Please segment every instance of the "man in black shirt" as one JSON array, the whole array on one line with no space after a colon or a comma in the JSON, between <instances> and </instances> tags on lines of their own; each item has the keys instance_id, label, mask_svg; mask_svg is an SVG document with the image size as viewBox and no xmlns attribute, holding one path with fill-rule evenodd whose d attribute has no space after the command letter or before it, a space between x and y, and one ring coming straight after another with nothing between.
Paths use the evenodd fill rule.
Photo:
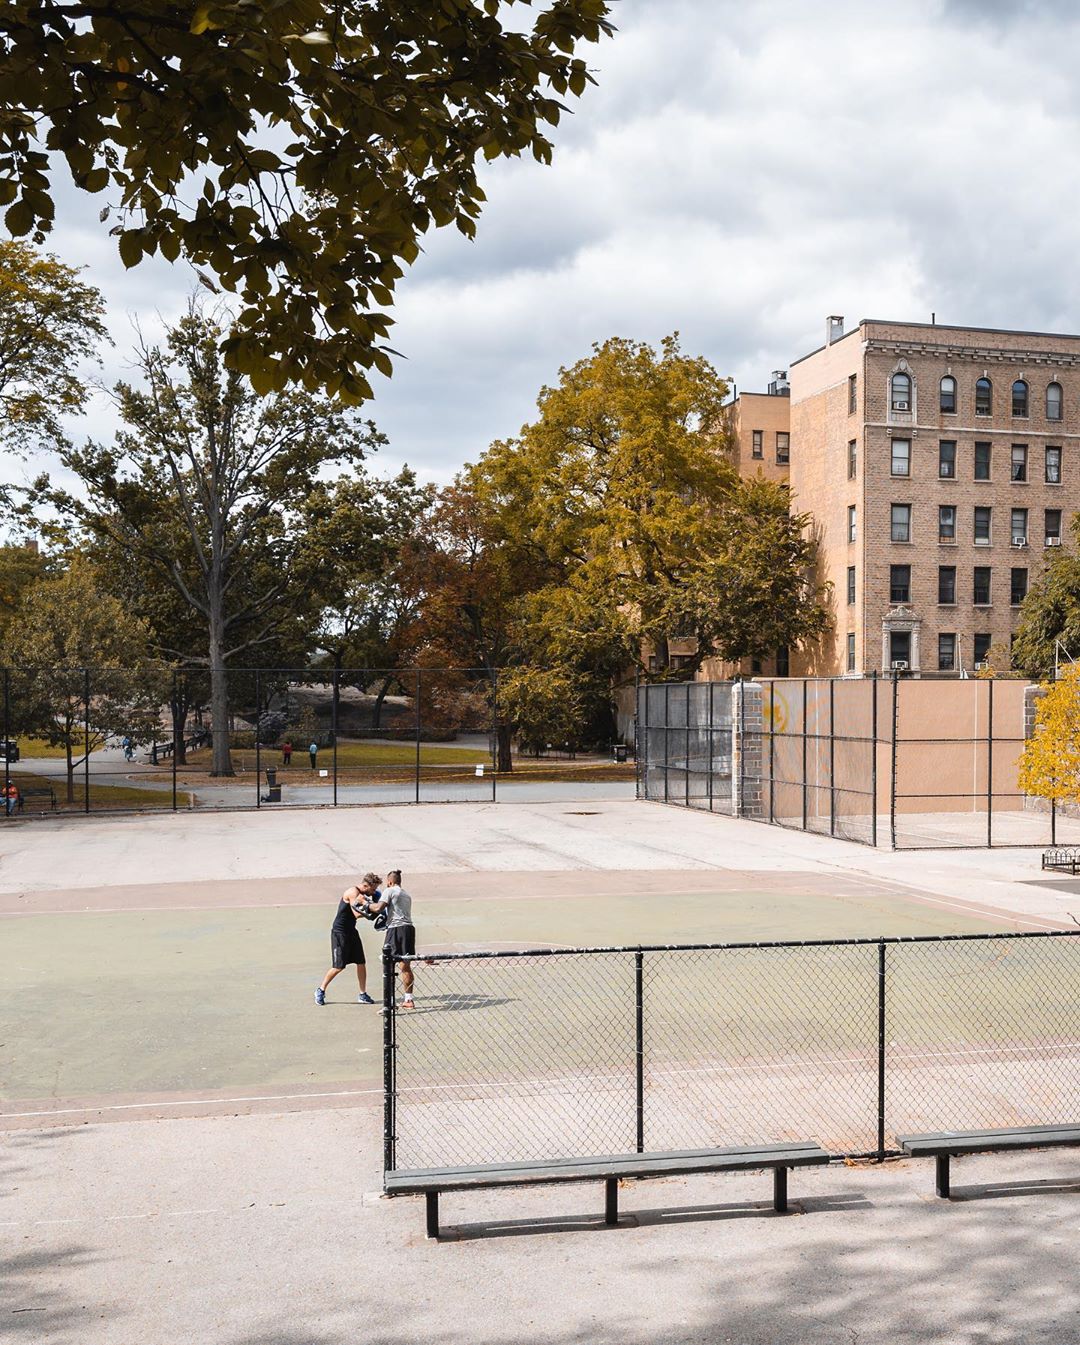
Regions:
<instances>
[{"instance_id":1,"label":"man in black shirt","mask_svg":"<svg viewBox=\"0 0 1080 1345\"><path fill-rule=\"evenodd\" d=\"M332 980L351 963L356 965L359 988L358 1004L374 1004L373 1000L366 992L366 965L363 945L355 922L362 913L363 905L378 893L379 876L368 872L359 884L347 890L341 897L331 931L332 965L314 993L316 1005L325 1005L325 992Z\"/></svg>"}]
</instances>

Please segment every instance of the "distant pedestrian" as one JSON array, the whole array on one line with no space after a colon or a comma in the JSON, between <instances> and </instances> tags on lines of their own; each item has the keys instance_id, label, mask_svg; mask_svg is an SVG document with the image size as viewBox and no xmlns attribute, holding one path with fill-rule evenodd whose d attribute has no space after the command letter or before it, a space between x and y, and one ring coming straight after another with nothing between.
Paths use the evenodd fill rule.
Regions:
<instances>
[{"instance_id":1,"label":"distant pedestrian","mask_svg":"<svg viewBox=\"0 0 1080 1345\"><path fill-rule=\"evenodd\" d=\"M315 1003L321 1006L325 1004L325 992L334 978L350 964L355 964L359 986L358 1003L371 1005L374 1001L366 992L367 975L364 949L357 927L357 919L363 914L364 904L378 894L378 875L369 873L355 886L342 893L331 931L331 967L314 993Z\"/></svg>"},{"instance_id":2,"label":"distant pedestrian","mask_svg":"<svg viewBox=\"0 0 1080 1345\"><path fill-rule=\"evenodd\" d=\"M284 767L290 766L292 752L293 748L290 740L286 740L282 745L282 763Z\"/></svg>"},{"instance_id":3,"label":"distant pedestrian","mask_svg":"<svg viewBox=\"0 0 1080 1345\"><path fill-rule=\"evenodd\" d=\"M316 768L318 747L317 742L313 741L309 744L308 752L309 750L310 765L313 772Z\"/></svg>"},{"instance_id":4,"label":"distant pedestrian","mask_svg":"<svg viewBox=\"0 0 1080 1345\"><path fill-rule=\"evenodd\" d=\"M367 902L367 912L374 914L386 909L388 913L383 956L407 959L415 955L415 928L412 921L411 896L401 885L401 870L392 870L387 873L384 885L376 900ZM403 990L402 1008L415 1008L413 993L414 977L409 959L399 961Z\"/></svg>"},{"instance_id":5,"label":"distant pedestrian","mask_svg":"<svg viewBox=\"0 0 1080 1345\"><path fill-rule=\"evenodd\" d=\"M129 762L133 760L133 744L130 736L125 736L122 740L122 746L125 760Z\"/></svg>"},{"instance_id":6,"label":"distant pedestrian","mask_svg":"<svg viewBox=\"0 0 1080 1345\"><path fill-rule=\"evenodd\" d=\"M21 802L18 788L14 781L10 781L2 790L5 806L6 814L11 815L17 811L20 806Z\"/></svg>"}]
</instances>

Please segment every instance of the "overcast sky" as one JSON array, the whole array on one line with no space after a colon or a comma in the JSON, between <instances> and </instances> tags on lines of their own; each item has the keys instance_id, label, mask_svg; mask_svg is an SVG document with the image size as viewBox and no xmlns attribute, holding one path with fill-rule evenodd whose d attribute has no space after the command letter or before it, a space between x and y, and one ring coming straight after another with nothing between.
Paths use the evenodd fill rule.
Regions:
<instances>
[{"instance_id":1,"label":"overcast sky","mask_svg":"<svg viewBox=\"0 0 1080 1345\"><path fill-rule=\"evenodd\" d=\"M501 163L484 170L489 201L472 244L449 229L428 237L425 254L400 285L391 344L406 355L391 381L377 379L370 413L391 440L382 467L411 463L426 479L445 480L495 438L513 435L532 415L538 389L596 342L617 335L653 341L678 328L686 351L704 355L746 390L763 390L770 374L821 343L827 313L937 321L1065 331L1080 331L1080 4L1072 0L915 0L888 6L852 0L617 0L615 39L585 50L598 80L556 132L555 164ZM104 289L118 346L106 361L108 379L124 373L135 315L147 329L179 312L191 287L191 271L159 262L125 273L97 213L103 200L65 192L51 247ZM99 407L83 425L106 431L109 415Z\"/></svg>"}]
</instances>

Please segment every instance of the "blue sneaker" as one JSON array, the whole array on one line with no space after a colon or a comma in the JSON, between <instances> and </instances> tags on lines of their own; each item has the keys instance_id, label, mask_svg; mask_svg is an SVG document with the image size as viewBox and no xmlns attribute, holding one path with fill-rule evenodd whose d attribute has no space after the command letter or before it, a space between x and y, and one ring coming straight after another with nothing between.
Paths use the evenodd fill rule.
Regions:
<instances>
[{"instance_id":1,"label":"blue sneaker","mask_svg":"<svg viewBox=\"0 0 1080 1345\"><path fill-rule=\"evenodd\" d=\"M315 1003L320 1006L325 1005L325 991L320 987L315 989L314 994Z\"/></svg>"},{"instance_id":2,"label":"blue sneaker","mask_svg":"<svg viewBox=\"0 0 1080 1345\"><path fill-rule=\"evenodd\" d=\"M357 1003L368 1005L375 1004L373 998L365 992L358 994Z\"/></svg>"}]
</instances>

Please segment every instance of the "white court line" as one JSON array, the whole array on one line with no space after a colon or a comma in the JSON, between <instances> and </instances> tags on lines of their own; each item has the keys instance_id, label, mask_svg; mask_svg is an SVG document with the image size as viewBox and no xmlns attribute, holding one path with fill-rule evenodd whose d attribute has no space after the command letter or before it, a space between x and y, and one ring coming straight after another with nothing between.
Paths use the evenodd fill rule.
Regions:
<instances>
[{"instance_id":1,"label":"white court line","mask_svg":"<svg viewBox=\"0 0 1080 1345\"><path fill-rule=\"evenodd\" d=\"M329 1092L276 1095L260 1095L222 1098L208 1097L195 1099L156 1101L152 1100L127 1104L112 1104L88 1107L0 1113L0 1120L29 1118L47 1116L90 1114L104 1112L169 1107L220 1105L268 1101L284 1101L370 1095L382 1095L382 1087L366 1089Z\"/></svg>"}]
</instances>

